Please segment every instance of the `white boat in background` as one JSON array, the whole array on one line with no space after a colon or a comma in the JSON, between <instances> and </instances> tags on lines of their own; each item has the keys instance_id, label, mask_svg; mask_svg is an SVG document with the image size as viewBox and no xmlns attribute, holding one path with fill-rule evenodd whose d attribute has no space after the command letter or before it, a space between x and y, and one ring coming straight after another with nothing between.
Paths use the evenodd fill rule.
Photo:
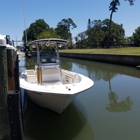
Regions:
<instances>
[{"instance_id":1,"label":"white boat in background","mask_svg":"<svg viewBox=\"0 0 140 140\"><path fill-rule=\"evenodd\" d=\"M64 110L73 100L79 93L88 89L93 86L94 82L86 76L73 72L62 69L60 65L60 59L59 54L58 47L65 46L67 45L67 41L62 39L58 39L52 38L50 39L43 39L32 41L28 43L29 46L37 49L37 64L34 69L26 70L20 75L20 87L24 89L31 100L40 106L50 109L60 114L64 111Z\"/></svg>"}]
</instances>

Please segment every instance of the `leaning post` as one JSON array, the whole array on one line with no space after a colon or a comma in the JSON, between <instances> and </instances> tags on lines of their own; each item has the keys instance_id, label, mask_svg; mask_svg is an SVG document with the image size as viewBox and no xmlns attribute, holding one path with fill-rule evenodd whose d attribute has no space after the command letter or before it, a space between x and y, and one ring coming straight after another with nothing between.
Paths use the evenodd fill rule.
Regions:
<instances>
[{"instance_id":1,"label":"leaning post","mask_svg":"<svg viewBox=\"0 0 140 140\"><path fill-rule=\"evenodd\" d=\"M6 45L6 38L5 40L4 36L0 35L0 139L5 139L10 140L10 126L9 122L8 109L7 96L8 90L7 73L7 62Z\"/></svg>"}]
</instances>

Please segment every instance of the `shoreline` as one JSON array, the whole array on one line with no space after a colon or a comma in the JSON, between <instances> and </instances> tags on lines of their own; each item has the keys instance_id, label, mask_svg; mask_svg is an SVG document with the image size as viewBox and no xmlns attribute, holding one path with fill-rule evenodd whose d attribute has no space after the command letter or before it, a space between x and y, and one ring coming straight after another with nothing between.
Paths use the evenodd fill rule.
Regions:
<instances>
[{"instance_id":1,"label":"shoreline","mask_svg":"<svg viewBox=\"0 0 140 140\"><path fill-rule=\"evenodd\" d=\"M113 64L123 65L127 66L138 67L139 69L140 63L140 55L131 55L115 54L94 54L78 53L60 53L60 56L63 57L67 57L79 59L89 60L92 61L101 62Z\"/></svg>"}]
</instances>

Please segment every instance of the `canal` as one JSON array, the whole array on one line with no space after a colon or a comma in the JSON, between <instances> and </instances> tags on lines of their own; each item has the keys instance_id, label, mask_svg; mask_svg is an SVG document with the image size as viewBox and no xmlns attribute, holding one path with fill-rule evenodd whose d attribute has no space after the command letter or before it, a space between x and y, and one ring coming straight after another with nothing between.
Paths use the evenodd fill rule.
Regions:
<instances>
[{"instance_id":1,"label":"canal","mask_svg":"<svg viewBox=\"0 0 140 140\"><path fill-rule=\"evenodd\" d=\"M25 140L133 140L140 140L140 71L132 67L128 67L124 66L108 64L90 61L81 60L68 58L61 58L61 64L62 68L83 74L91 78L94 82L94 86L88 90L78 95L70 106L60 115L52 111L38 106L29 100L22 90L23 106L23 112L24 132ZM21 72L26 69L32 69L36 63L36 58L34 57L30 58L20 57L19 67Z\"/></svg>"}]
</instances>

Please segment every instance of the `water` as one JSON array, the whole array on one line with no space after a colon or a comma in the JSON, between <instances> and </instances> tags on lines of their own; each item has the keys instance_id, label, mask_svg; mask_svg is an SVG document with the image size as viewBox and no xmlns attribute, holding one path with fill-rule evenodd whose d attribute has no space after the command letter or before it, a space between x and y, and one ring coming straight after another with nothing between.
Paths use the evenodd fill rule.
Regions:
<instances>
[{"instance_id":1,"label":"water","mask_svg":"<svg viewBox=\"0 0 140 140\"><path fill-rule=\"evenodd\" d=\"M62 68L83 74L89 77L93 80L95 84L93 87L77 96L72 104L60 115L49 110L38 106L25 97L26 101L24 107L24 130L25 140L133 140L139 140L140 138L140 80L140 71L134 68L130 67L115 65L75 59L67 58L61 58ZM34 68L34 66L36 63L36 58L30 58L20 57L20 72L26 69Z\"/></svg>"}]
</instances>

